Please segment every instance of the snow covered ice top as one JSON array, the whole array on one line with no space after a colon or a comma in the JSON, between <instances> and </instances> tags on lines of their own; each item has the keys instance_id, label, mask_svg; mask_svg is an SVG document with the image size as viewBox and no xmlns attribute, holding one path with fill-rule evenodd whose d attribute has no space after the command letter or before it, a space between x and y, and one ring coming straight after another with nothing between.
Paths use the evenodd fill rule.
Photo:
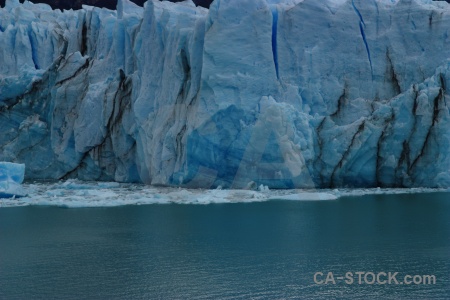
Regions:
<instances>
[{"instance_id":1,"label":"snow covered ice top","mask_svg":"<svg viewBox=\"0 0 450 300\"><path fill-rule=\"evenodd\" d=\"M359 187L450 187L449 116L447 89L450 85L449 44L450 7L447 3L421 0L285 0L215 0L209 10L194 5L191 1L180 3L149 1L141 8L126 0L119 1L117 11L85 6L79 11L53 11L46 5L8 0L0 15L0 160L26 163L28 178L78 178L84 180L108 180L202 187L225 187L242 188L252 182L273 188L328 187L352 186Z\"/></svg>"}]
</instances>

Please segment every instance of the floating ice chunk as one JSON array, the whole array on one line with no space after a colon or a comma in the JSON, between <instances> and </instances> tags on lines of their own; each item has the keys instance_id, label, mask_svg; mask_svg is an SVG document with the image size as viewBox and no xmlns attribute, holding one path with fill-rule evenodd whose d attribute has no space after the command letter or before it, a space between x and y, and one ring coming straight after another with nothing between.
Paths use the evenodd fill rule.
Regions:
<instances>
[{"instance_id":1,"label":"floating ice chunk","mask_svg":"<svg viewBox=\"0 0 450 300\"><path fill-rule=\"evenodd\" d=\"M261 184L258 188L259 191L262 192L269 191L269 187Z\"/></svg>"},{"instance_id":2,"label":"floating ice chunk","mask_svg":"<svg viewBox=\"0 0 450 300\"><path fill-rule=\"evenodd\" d=\"M20 184L23 182L24 178L25 169L25 165L24 164L20 164L5 162L0 162L0 182L6 181L13 182Z\"/></svg>"},{"instance_id":3,"label":"floating ice chunk","mask_svg":"<svg viewBox=\"0 0 450 300\"><path fill-rule=\"evenodd\" d=\"M277 196L269 198L269 200L284 200L303 201L311 201L332 200L337 200L339 197L335 195L330 193L320 192L301 192L297 193L288 195Z\"/></svg>"},{"instance_id":4,"label":"floating ice chunk","mask_svg":"<svg viewBox=\"0 0 450 300\"><path fill-rule=\"evenodd\" d=\"M24 181L25 166L24 164L20 164L5 162L0 162L0 198L20 197L27 195L25 191L20 184Z\"/></svg>"}]
</instances>

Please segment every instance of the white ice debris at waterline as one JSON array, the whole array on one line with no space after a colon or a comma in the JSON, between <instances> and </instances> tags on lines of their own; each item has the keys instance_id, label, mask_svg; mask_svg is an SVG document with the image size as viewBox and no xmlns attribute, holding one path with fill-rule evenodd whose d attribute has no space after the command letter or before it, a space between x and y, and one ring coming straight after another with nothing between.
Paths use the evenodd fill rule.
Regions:
<instances>
[{"instance_id":1,"label":"white ice debris at waterline","mask_svg":"<svg viewBox=\"0 0 450 300\"><path fill-rule=\"evenodd\" d=\"M12 198L25 196L26 192L23 188L21 184L23 182L24 178L25 169L25 165L6 162L0 162L0 198Z\"/></svg>"},{"instance_id":2,"label":"white ice debris at waterline","mask_svg":"<svg viewBox=\"0 0 450 300\"><path fill-rule=\"evenodd\" d=\"M401 189L359 189L293 190L232 190L216 189L212 190L163 187L157 187L140 184L133 184L110 182L83 182L75 180L69 180L64 182L24 184L25 189L29 192L29 196L21 198L0 198L0 207L37 206L54 206L71 208L94 207L109 207L129 205L168 204L208 204L231 203L243 203L284 200L289 201L322 201L335 200L347 196L355 196L385 194L399 194L441 192L449 192L449 189L429 189L425 188Z\"/></svg>"},{"instance_id":3,"label":"white ice debris at waterline","mask_svg":"<svg viewBox=\"0 0 450 300\"><path fill-rule=\"evenodd\" d=\"M192 1L179 3L148 1L143 9L126 0L119 0L117 12L88 6L76 11L53 11L46 5L8 0L0 15L0 160L27 164L27 179L66 179L71 178L208 188L245 188L249 184L274 188L399 187L450 187L450 123L448 90L450 86L450 5L442 1L420 0L215 0L209 10L194 5Z\"/></svg>"}]
</instances>

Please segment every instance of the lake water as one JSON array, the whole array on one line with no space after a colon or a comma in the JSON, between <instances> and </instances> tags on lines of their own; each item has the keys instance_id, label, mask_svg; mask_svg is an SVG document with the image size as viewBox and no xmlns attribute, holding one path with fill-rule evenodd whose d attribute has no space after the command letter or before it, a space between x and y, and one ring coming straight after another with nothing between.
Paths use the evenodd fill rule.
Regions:
<instances>
[{"instance_id":1,"label":"lake water","mask_svg":"<svg viewBox=\"0 0 450 300\"><path fill-rule=\"evenodd\" d=\"M450 299L450 193L445 193L394 195L369 195L358 197L345 197L332 201L276 201L201 205L161 204L124 206L105 208L63 208L47 206L10 207L0 209L0 299L78 299L82 298L105 299L209 299L266 299L285 298L318 299L342 298L349 299L372 298L389 299ZM434 275L437 283L429 285L383 284L358 284L358 277L355 273L360 271L378 273L399 272L396 278L400 283L406 275ZM336 284L315 284L314 277L315 272L322 272L325 276L317 278L324 280L329 271L337 277L352 271L355 283L348 284L342 280L335 280Z\"/></svg>"}]
</instances>

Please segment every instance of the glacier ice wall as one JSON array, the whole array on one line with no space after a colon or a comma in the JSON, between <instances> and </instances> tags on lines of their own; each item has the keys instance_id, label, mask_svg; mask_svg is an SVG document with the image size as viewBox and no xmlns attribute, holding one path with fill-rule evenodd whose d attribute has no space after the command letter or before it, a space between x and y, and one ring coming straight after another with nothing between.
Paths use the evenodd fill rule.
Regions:
<instances>
[{"instance_id":1,"label":"glacier ice wall","mask_svg":"<svg viewBox=\"0 0 450 300\"><path fill-rule=\"evenodd\" d=\"M450 86L450 7L447 3L425 0L215 0L209 10L194 5L191 1L177 3L148 1L143 9L126 0L120 0L116 11L85 6L77 11L53 11L46 5L8 0L0 15L0 160L27 164L26 178L105 180L210 188L215 186L242 188L250 183L277 188L311 187L450 187L450 123L447 91Z\"/></svg>"}]
</instances>

